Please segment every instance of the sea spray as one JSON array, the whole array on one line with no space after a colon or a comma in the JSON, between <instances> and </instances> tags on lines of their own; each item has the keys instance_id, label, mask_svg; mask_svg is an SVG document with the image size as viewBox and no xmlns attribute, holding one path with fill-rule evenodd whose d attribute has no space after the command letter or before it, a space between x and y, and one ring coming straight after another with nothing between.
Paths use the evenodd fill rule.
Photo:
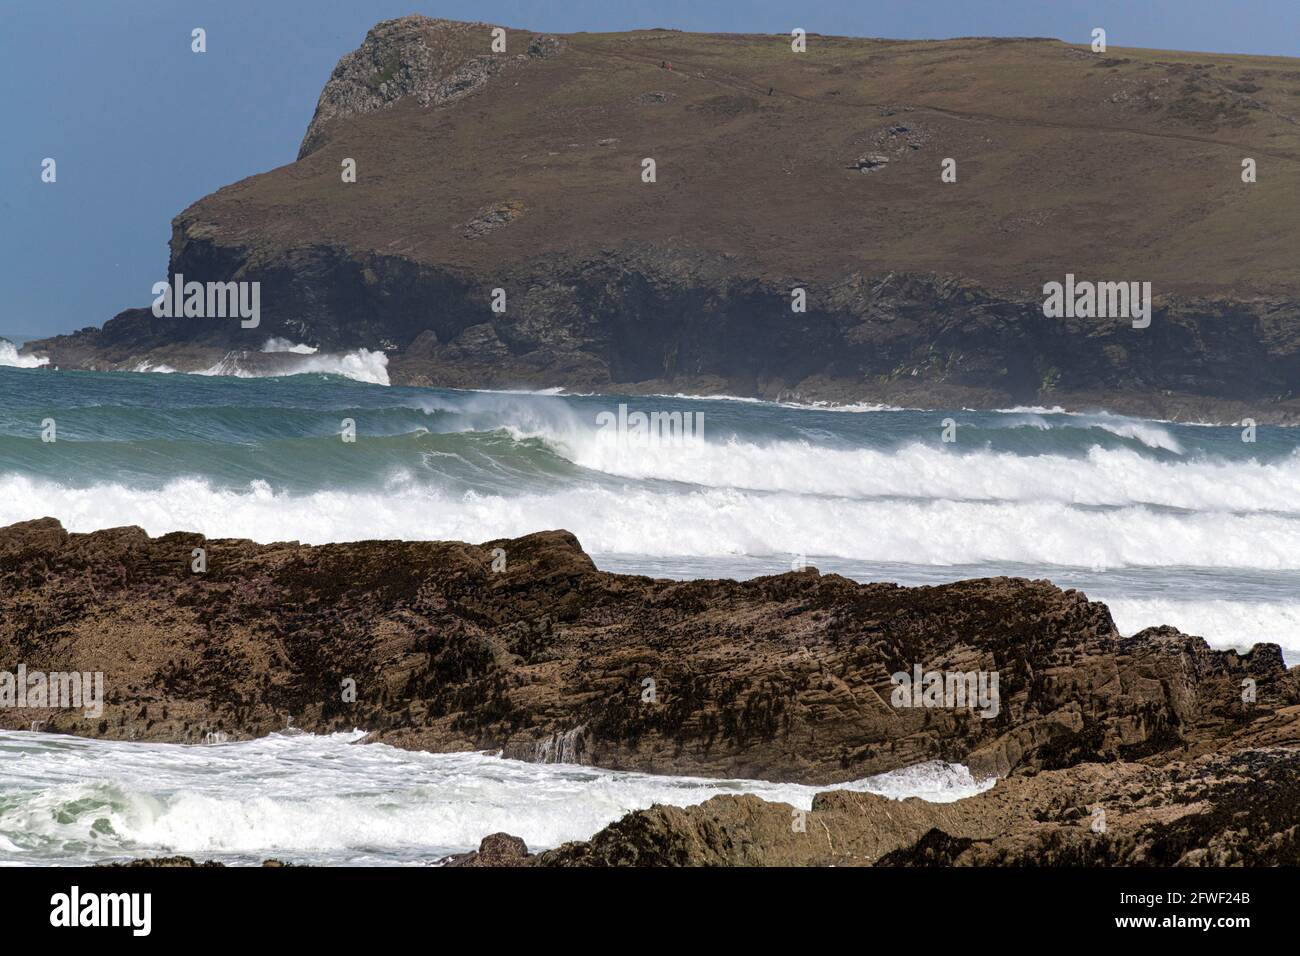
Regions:
<instances>
[{"instance_id":1,"label":"sea spray","mask_svg":"<svg viewBox=\"0 0 1300 956\"><path fill-rule=\"evenodd\" d=\"M0 838L0 863L61 863L178 853L253 865L270 855L315 864L424 864L449 853L473 849L487 833L505 831L521 836L534 851L588 837L632 810L660 803L686 807L725 793L749 793L807 810L823 787L634 773L553 763L525 763L482 753L434 754L401 750L381 744L354 746L364 734L295 735L208 746L106 741L0 730ZM993 780L976 781L964 766L932 762L836 786L901 799L912 796L945 803L993 787Z\"/></svg>"}]
</instances>

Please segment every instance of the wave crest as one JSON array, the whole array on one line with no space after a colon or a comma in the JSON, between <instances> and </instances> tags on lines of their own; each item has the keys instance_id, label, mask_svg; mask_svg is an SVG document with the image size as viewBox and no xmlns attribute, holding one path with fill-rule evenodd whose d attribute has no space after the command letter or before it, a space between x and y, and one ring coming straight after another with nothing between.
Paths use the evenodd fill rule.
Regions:
<instances>
[{"instance_id":1,"label":"wave crest","mask_svg":"<svg viewBox=\"0 0 1300 956\"><path fill-rule=\"evenodd\" d=\"M295 539L314 544L372 538L479 541L524 535L542 528L568 528L591 553L702 557L807 554L874 562L940 566L1008 563L1079 568L1172 567L1300 569L1300 520L1269 514L1179 514L1135 506L1111 509L1081 509L1058 503L861 500L713 488L673 494L644 488L580 487L508 496L471 491L453 496L404 479L375 491L322 490L306 494L277 493L263 480L239 490L218 488L201 479L179 479L153 491L111 482L78 488L12 475L0 478L0 525L27 519L37 514L58 514L69 529L81 532L136 523L154 535L181 530L267 541Z\"/></svg>"},{"instance_id":2,"label":"wave crest","mask_svg":"<svg viewBox=\"0 0 1300 956\"><path fill-rule=\"evenodd\" d=\"M195 374L244 378L266 378L315 373L340 376L364 383L388 386L390 382L387 369L388 357L384 352L361 349L341 354L306 352L298 350L306 346L279 350L264 350L256 353L242 352L230 352L217 364Z\"/></svg>"},{"instance_id":3,"label":"wave crest","mask_svg":"<svg viewBox=\"0 0 1300 956\"><path fill-rule=\"evenodd\" d=\"M20 354L16 345L8 340L0 339L0 366L30 369L49 365L49 358Z\"/></svg>"}]
</instances>

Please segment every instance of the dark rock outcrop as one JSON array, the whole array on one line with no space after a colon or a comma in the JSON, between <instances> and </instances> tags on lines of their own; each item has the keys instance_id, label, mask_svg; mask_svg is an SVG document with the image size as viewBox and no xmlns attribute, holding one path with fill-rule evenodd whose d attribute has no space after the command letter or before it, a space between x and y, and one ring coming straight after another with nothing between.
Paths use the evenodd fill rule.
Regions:
<instances>
[{"instance_id":1,"label":"dark rock outcrop","mask_svg":"<svg viewBox=\"0 0 1300 956\"><path fill-rule=\"evenodd\" d=\"M140 858L122 862L100 863L95 866L113 868L224 868L227 864L211 860L200 862L190 857L179 856ZM269 868L279 868L290 865L276 859L267 859L262 862L261 866Z\"/></svg>"},{"instance_id":2,"label":"dark rock outcrop","mask_svg":"<svg viewBox=\"0 0 1300 956\"><path fill-rule=\"evenodd\" d=\"M898 802L868 793L833 791L816 795L812 810L800 815L788 804L768 803L754 796L720 796L691 808L657 806L630 814L586 840L544 852L529 862L543 866L857 866L1253 866L1300 865L1300 750L1290 747L1242 750L1156 767L1128 763L1084 764L1068 769L1013 777L980 794L948 804L927 803L914 797Z\"/></svg>"},{"instance_id":3,"label":"dark rock outcrop","mask_svg":"<svg viewBox=\"0 0 1300 956\"><path fill-rule=\"evenodd\" d=\"M175 535L151 538L135 527L71 535L51 518L0 528L0 661L22 661L29 671L102 671L107 691L103 714L92 718L77 708L0 709L0 725L112 738L201 742L259 735L291 726L314 732L365 727L373 740L429 750L500 749L507 758L588 763L619 769L833 783L935 759L965 762L977 777L1000 776L992 790L945 805L837 790L819 794L806 814L750 796L719 796L690 809L659 806L630 814L587 840L531 855L521 839L494 833L474 852L441 861L450 866L729 865L1259 865L1300 863L1300 672L1285 670L1277 646L1259 643L1248 653L1211 650L1203 640L1164 626L1121 638L1104 606L1043 581L997 578L918 588L855 582L810 570L748 581L667 581L599 572L567 532L547 532L476 546L451 542L364 542L316 547ZM918 664L927 670L996 672L1001 680L997 714L987 719L963 706L909 708L892 699L890 674ZM207 572L190 571L195 547L207 550ZM496 548L506 551L506 570L492 571ZM138 865L193 865L171 857Z\"/></svg>"},{"instance_id":4,"label":"dark rock outcrop","mask_svg":"<svg viewBox=\"0 0 1300 956\"><path fill-rule=\"evenodd\" d=\"M454 867L513 867L530 865L532 858L523 839L503 833L495 833L483 838L477 851L452 856L438 862L441 866Z\"/></svg>"},{"instance_id":5,"label":"dark rock outcrop","mask_svg":"<svg viewBox=\"0 0 1300 956\"><path fill-rule=\"evenodd\" d=\"M0 710L0 725L119 739L187 741L258 736L290 726L318 732L365 728L376 739L407 748L447 751L498 749L519 759L575 761L619 769L822 783L850 780L932 759L966 762L978 776L1069 767L1087 761L1188 759L1222 746L1293 744L1300 735L1297 679L1285 669L1277 645L1259 644L1248 654L1211 650L1202 639L1159 627L1122 639L1104 606L1044 581L996 578L917 588L855 582L811 570L746 581L668 581L598 572L571 534L556 531L485 543L373 541L312 547L172 534L152 539L137 527L70 535L52 518L0 528L0 661L23 661L29 670L104 672L105 712ZM891 673L925 670L997 672L1000 681L997 714L984 717L969 707L894 707ZM207 573L191 572L192 549L206 548ZM1257 702L1242 704L1242 681L1255 680ZM506 553L506 570L491 570L496 547Z\"/></svg>"},{"instance_id":6,"label":"dark rock outcrop","mask_svg":"<svg viewBox=\"0 0 1300 956\"><path fill-rule=\"evenodd\" d=\"M119 862L101 863L96 866L107 868L180 868L184 869L199 868L223 868L226 864L216 861L209 861L199 862L189 856L179 856L141 858Z\"/></svg>"}]
</instances>

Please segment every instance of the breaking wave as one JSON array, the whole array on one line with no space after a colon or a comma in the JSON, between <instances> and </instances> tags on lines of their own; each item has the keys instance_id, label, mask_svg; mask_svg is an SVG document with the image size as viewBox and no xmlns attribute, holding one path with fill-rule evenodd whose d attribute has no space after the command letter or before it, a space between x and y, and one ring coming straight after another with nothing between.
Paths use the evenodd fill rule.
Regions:
<instances>
[{"instance_id":1,"label":"breaking wave","mask_svg":"<svg viewBox=\"0 0 1300 956\"><path fill-rule=\"evenodd\" d=\"M271 337L267 340L261 351L265 353L275 353L314 354L318 352L318 348L304 344L295 344L284 338Z\"/></svg>"},{"instance_id":2,"label":"breaking wave","mask_svg":"<svg viewBox=\"0 0 1300 956\"><path fill-rule=\"evenodd\" d=\"M788 568L794 555L856 578L921 582L1003 573L1046 577L1108 601L1124 630L1166 622L1224 644L1270 640L1300 650L1300 620L1294 611L1300 576L1300 429L1260 427L1252 443L1236 427L1205 427L1044 408L1007 409L1000 412L820 409L751 401L369 387L368 380L388 381L383 353L310 354L286 339L234 357L211 375L142 376L0 370L0 524L52 515L77 532L135 523L154 535L174 531L315 543L380 538L487 540L561 527L573 532L598 564L654 567L662 575L729 576ZM683 442L641 442L597 425L601 415L625 404L632 410L703 414L702 436ZM39 424L49 415L58 420L58 442L43 443ZM356 442L340 439L345 419L356 422ZM947 418L956 422L956 442L941 440Z\"/></svg>"},{"instance_id":3,"label":"breaking wave","mask_svg":"<svg viewBox=\"0 0 1300 956\"><path fill-rule=\"evenodd\" d=\"M267 378L306 374L336 375L365 383L386 386L390 384L387 370L388 358L384 352L361 349L342 354L321 354L306 346L294 346L286 341L272 339L266 345L285 343L287 348L265 349L258 353L231 353L212 366L194 374L243 378Z\"/></svg>"},{"instance_id":4,"label":"breaking wave","mask_svg":"<svg viewBox=\"0 0 1300 956\"><path fill-rule=\"evenodd\" d=\"M1120 632L1130 635L1148 627L1166 624L1176 627L1186 633L1204 637L1212 646L1247 651L1257 642L1276 643L1282 647L1289 661L1300 657L1300 602L1214 599L1210 600L1179 600L1164 598L1103 598Z\"/></svg>"},{"instance_id":5,"label":"breaking wave","mask_svg":"<svg viewBox=\"0 0 1300 956\"><path fill-rule=\"evenodd\" d=\"M25 355L20 355L17 346L8 340L0 339L0 366L30 369L48 365L48 358Z\"/></svg>"},{"instance_id":6,"label":"breaking wave","mask_svg":"<svg viewBox=\"0 0 1300 956\"><path fill-rule=\"evenodd\" d=\"M363 734L275 735L260 740L202 746L111 742L0 730L0 863L59 863L177 853L251 864L273 855L313 864L427 863L442 856L475 848L485 834L504 831L521 836L534 851L585 838L631 811L659 803L688 807L723 793L750 793L810 810L814 794L829 789L853 789L898 799L913 796L944 803L989 789L994 781L976 782L964 766L931 762L833 787L641 774L570 765L521 763L482 753L438 754L405 751L382 745L355 745Z\"/></svg>"},{"instance_id":7,"label":"breaking wave","mask_svg":"<svg viewBox=\"0 0 1300 956\"><path fill-rule=\"evenodd\" d=\"M1049 501L1089 506L1138 504L1199 510L1300 512L1300 453L1268 463L1207 458L1181 461L1160 461L1126 448L1106 449L1094 446L1081 458L1058 454L1023 455L998 451L954 452L933 443L882 449L835 448L808 442L755 443L736 440L680 445L621 442L616 435L594 432L586 435L566 433L544 435L549 444L581 466L620 477L684 482L705 486L850 497L934 498L955 501Z\"/></svg>"},{"instance_id":8,"label":"breaking wave","mask_svg":"<svg viewBox=\"0 0 1300 956\"><path fill-rule=\"evenodd\" d=\"M184 529L209 535L322 543L373 538L481 541L559 527L573 531L589 552L701 557L743 555L817 554L871 562L935 565L1022 564L1040 567L1180 567L1300 569L1300 520L1280 514L1216 512L1185 514L1134 506L1101 509L1076 508L1064 503L833 498L789 493L756 493L734 488L696 488L673 493L645 488L590 485L520 494L466 492L452 495L402 476L375 490L324 489L304 494L278 491L261 479L239 488L221 488L202 478L175 479L154 490L112 481L77 487L21 476L0 476L0 525L52 513L77 532L137 523L154 535Z\"/></svg>"}]
</instances>

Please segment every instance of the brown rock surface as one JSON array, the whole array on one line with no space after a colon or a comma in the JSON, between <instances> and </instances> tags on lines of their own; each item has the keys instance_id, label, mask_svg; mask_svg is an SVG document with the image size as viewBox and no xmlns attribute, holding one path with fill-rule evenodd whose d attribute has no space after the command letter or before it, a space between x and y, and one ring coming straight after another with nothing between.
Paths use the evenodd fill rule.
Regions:
<instances>
[{"instance_id":1,"label":"brown rock surface","mask_svg":"<svg viewBox=\"0 0 1300 956\"><path fill-rule=\"evenodd\" d=\"M1300 865L1300 751L1293 748L1248 749L1155 767L1130 763L1090 764L1004 779L984 793L948 804L927 803L914 797L899 802L865 792L835 791L819 794L800 822L793 807L751 796L720 796L688 809L664 806L634 812L583 842L566 844L531 860L541 866L736 866L1135 865L1148 866Z\"/></svg>"},{"instance_id":2,"label":"brown rock surface","mask_svg":"<svg viewBox=\"0 0 1300 956\"><path fill-rule=\"evenodd\" d=\"M488 543L372 541L316 547L172 534L152 539L137 527L70 535L52 518L0 528L0 669L103 671L107 702L99 719L74 710L0 710L0 725L104 737L202 742L214 734L247 739L291 726L309 731L367 729L373 740L434 752L494 748L519 759L576 761L618 769L825 783L850 780L931 759L967 762L978 775L1068 767L1083 761L1185 759L1226 745L1290 745L1300 737L1296 675L1286 672L1276 645L1259 644L1248 654L1210 650L1202 639L1157 627L1125 640L1117 633L1105 606L1044 581L998 578L919 588L857 583L813 570L746 581L668 581L598 572L572 535L559 531ZM942 671L996 671L1000 677L999 712L989 720L966 708L894 708L890 674L918 665ZM1258 702L1247 710L1240 697L1243 678L1256 680ZM207 548L207 573L191 572L192 548ZM506 570L492 571L493 548L505 550Z\"/></svg>"},{"instance_id":3,"label":"brown rock surface","mask_svg":"<svg viewBox=\"0 0 1300 956\"><path fill-rule=\"evenodd\" d=\"M505 833L496 833L486 836L481 842L478 850L452 856L439 861L440 865L451 867L512 867L530 865L533 859L523 840Z\"/></svg>"}]
</instances>

